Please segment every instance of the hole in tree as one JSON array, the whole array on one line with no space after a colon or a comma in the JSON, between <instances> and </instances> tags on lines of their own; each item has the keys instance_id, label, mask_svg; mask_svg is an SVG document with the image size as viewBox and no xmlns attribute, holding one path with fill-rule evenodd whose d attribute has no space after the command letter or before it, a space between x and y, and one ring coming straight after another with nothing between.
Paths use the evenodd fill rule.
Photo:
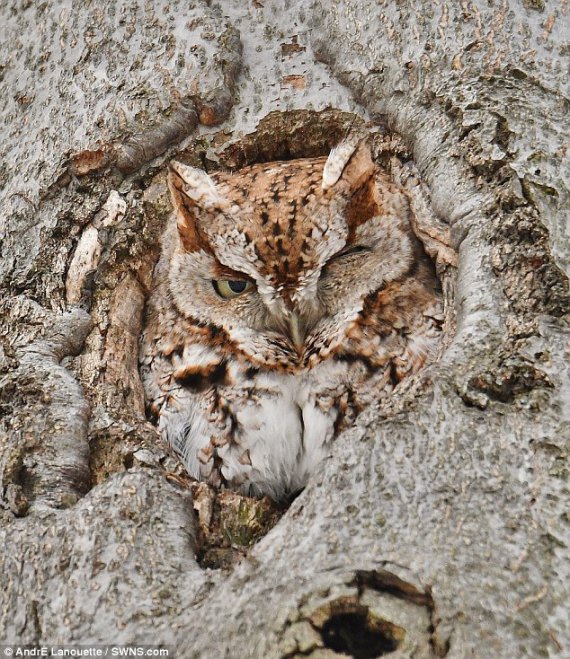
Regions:
<instances>
[{"instance_id":1,"label":"hole in tree","mask_svg":"<svg viewBox=\"0 0 570 659\"><path fill-rule=\"evenodd\" d=\"M350 656L356 659L373 659L390 653L396 650L403 637L404 630L386 621L371 615L369 611L350 612L335 614L323 625L321 633L325 647Z\"/></svg>"}]
</instances>

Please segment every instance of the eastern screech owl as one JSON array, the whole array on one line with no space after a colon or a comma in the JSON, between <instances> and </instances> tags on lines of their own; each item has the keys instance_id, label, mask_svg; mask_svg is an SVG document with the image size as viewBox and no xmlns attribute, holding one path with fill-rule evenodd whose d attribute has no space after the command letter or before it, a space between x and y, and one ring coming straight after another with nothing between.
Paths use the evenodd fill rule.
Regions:
<instances>
[{"instance_id":1,"label":"eastern screech owl","mask_svg":"<svg viewBox=\"0 0 570 659\"><path fill-rule=\"evenodd\" d=\"M326 455L335 436L355 418L365 401L389 395L399 381L418 370L432 356L441 332L441 299L433 267L410 227L410 208L404 192L374 165L367 142L344 142L326 156L253 165L234 173L212 174L173 161L168 179L175 212L163 240L163 253L158 264L142 342L141 365L146 394L163 436L180 456L193 477L253 495L267 494L280 501L303 487L316 464Z\"/></svg>"}]
</instances>

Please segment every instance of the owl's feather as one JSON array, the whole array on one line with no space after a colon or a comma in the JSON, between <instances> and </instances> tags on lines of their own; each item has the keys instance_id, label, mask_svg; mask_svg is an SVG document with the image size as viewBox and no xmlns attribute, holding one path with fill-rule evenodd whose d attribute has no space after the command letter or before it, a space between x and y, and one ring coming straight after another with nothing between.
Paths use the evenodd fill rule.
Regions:
<instances>
[{"instance_id":1,"label":"owl's feather","mask_svg":"<svg viewBox=\"0 0 570 659\"><path fill-rule=\"evenodd\" d=\"M327 191L339 182L341 176L348 181L352 189L357 189L369 178L374 174L374 167L369 148L365 140L346 140L333 149L326 160L323 170L321 186L323 191Z\"/></svg>"},{"instance_id":2,"label":"owl's feather","mask_svg":"<svg viewBox=\"0 0 570 659\"><path fill-rule=\"evenodd\" d=\"M404 192L374 165L366 141L339 145L328 157L253 165L233 174L217 173L212 176L175 162L170 169L170 187L176 213L165 235L141 349L142 374L150 407L158 417L159 429L181 457L192 476L251 493L283 498L303 487L315 466L329 450L332 439L357 416L370 392L387 397L400 380L418 371L431 358L440 335L440 295L432 265L411 230L409 206ZM223 299L216 281L246 282L244 294Z\"/></svg>"}]
</instances>

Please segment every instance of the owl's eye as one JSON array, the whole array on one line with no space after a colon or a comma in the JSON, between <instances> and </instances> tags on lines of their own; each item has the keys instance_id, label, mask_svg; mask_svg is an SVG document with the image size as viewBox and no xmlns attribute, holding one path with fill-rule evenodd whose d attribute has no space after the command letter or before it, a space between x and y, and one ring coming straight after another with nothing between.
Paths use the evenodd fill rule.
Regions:
<instances>
[{"instance_id":1,"label":"owl's eye","mask_svg":"<svg viewBox=\"0 0 570 659\"><path fill-rule=\"evenodd\" d=\"M333 258L349 256L361 253L368 252L369 250L368 248L362 245L352 245L354 246L347 247L333 257Z\"/></svg>"},{"instance_id":2,"label":"owl's eye","mask_svg":"<svg viewBox=\"0 0 570 659\"><path fill-rule=\"evenodd\" d=\"M369 248L362 245L352 245L354 246L349 246L338 252L331 257L328 262L327 265L334 262L350 257L361 254L364 254L370 251Z\"/></svg>"},{"instance_id":3,"label":"owl's eye","mask_svg":"<svg viewBox=\"0 0 570 659\"><path fill-rule=\"evenodd\" d=\"M225 299L231 299L239 296L253 289L253 284L246 280L218 280L213 282L214 287L219 296Z\"/></svg>"}]
</instances>

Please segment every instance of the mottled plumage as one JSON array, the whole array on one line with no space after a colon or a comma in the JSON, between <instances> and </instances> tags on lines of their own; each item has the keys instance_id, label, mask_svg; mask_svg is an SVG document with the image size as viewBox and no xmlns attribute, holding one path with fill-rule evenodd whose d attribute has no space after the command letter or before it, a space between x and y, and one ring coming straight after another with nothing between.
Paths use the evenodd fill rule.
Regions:
<instances>
[{"instance_id":1,"label":"mottled plumage","mask_svg":"<svg viewBox=\"0 0 570 659\"><path fill-rule=\"evenodd\" d=\"M155 287L150 299L141 352L142 373L149 406L158 419L159 428L194 477L251 494L268 494L279 501L303 487L315 466L329 452L332 439L360 412L365 399L389 395L401 379L417 371L432 355L440 335L441 302L433 267L410 228L410 209L404 192L374 165L367 143L343 143L327 157L253 165L234 173L208 174L179 163L172 163L169 181L175 212L163 239L163 252L155 273Z\"/></svg>"}]
</instances>

